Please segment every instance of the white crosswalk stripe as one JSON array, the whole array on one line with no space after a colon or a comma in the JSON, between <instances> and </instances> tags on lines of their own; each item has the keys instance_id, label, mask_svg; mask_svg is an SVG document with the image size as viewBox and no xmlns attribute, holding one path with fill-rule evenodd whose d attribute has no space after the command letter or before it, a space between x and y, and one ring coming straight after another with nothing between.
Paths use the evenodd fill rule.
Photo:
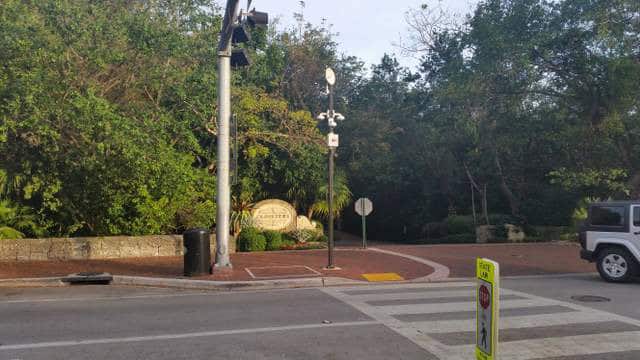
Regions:
<instances>
[{"instance_id":1,"label":"white crosswalk stripe","mask_svg":"<svg viewBox=\"0 0 640 360\"><path fill-rule=\"evenodd\" d=\"M412 314L417 314L421 313L425 314L432 313L471 311L475 311L475 303L471 301L465 302L454 302L442 304L389 305L385 306L385 310L389 315ZM547 300L543 301L532 299L522 299L520 300L508 300L500 302L500 307L503 309L508 309L550 305L556 305L560 303L553 300Z\"/></svg>"},{"instance_id":2,"label":"white crosswalk stripe","mask_svg":"<svg viewBox=\"0 0 640 360\"><path fill-rule=\"evenodd\" d=\"M502 296L506 298L500 304L502 314L500 321L501 341L499 345L500 360L542 359L551 357L580 356L588 359L590 354L640 350L640 320L630 318L589 308L571 303L539 297L534 295L501 288ZM382 285L342 288L324 288L323 291L354 307L420 346L440 359L453 360L474 359L473 333L475 329L475 282L449 282L447 283Z\"/></svg>"}]
</instances>

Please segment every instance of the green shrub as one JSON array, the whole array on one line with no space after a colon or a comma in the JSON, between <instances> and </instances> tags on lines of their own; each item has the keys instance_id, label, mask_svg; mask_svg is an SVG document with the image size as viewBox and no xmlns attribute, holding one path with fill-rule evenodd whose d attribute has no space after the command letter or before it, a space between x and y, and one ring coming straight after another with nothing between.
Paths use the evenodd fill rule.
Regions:
<instances>
[{"instance_id":1,"label":"green shrub","mask_svg":"<svg viewBox=\"0 0 640 360\"><path fill-rule=\"evenodd\" d=\"M494 238L497 240L504 240L508 239L508 228L503 224L497 224L499 225L495 225L494 234Z\"/></svg>"},{"instance_id":2,"label":"green shrub","mask_svg":"<svg viewBox=\"0 0 640 360\"><path fill-rule=\"evenodd\" d=\"M240 234L239 234L237 247L239 252L265 251L266 246L266 238L258 229L249 227L242 230Z\"/></svg>"},{"instance_id":3,"label":"green shrub","mask_svg":"<svg viewBox=\"0 0 640 360\"><path fill-rule=\"evenodd\" d=\"M522 220L507 214L489 214L489 220L491 225L500 225L507 224L522 225Z\"/></svg>"},{"instance_id":4,"label":"green shrub","mask_svg":"<svg viewBox=\"0 0 640 360\"><path fill-rule=\"evenodd\" d=\"M450 216L445 219L445 221L448 235L463 234L473 234L475 239L475 228L472 216Z\"/></svg>"},{"instance_id":5,"label":"green shrub","mask_svg":"<svg viewBox=\"0 0 640 360\"><path fill-rule=\"evenodd\" d=\"M466 233L468 234L458 234L448 235L447 237L435 240L434 238L433 243L451 244L474 243L476 243L476 235L474 234L470 234Z\"/></svg>"},{"instance_id":6,"label":"green shrub","mask_svg":"<svg viewBox=\"0 0 640 360\"><path fill-rule=\"evenodd\" d=\"M293 240L297 243L302 243L320 241L324 240L320 240L325 236L322 233L316 230L311 230L308 229L304 230L296 230L287 234L287 237Z\"/></svg>"},{"instance_id":7,"label":"green shrub","mask_svg":"<svg viewBox=\"0 0 640 360\"><path fill-rule=\"evenodd\" d=\"M447 232L447 227L446 223L442 222L428 222L422 229L422 235L427 238L440 238L446 236Z\"/></svg>"},{"instance_id":8,"label":"green shrub","mask_svg":"<svg viewBox=\"0 0 640 360\"><path fill-rule=\"evenodd\" d=\"M294 240L287 238L283 236L281 247L282 249L291 248L295 247L296 243Z\"/></svg>"},{"instance_id":9,"label":"green shrub","mask_svg":"<svg viewBox=\"0 0 640 360\"><path fill-rule=\"evenodd\" d=\"M281 232L270 230L268 230L263 233L266 240L266 250L269 251L280 250L283 244L283 237Z\"/></svg>"}]
</instances>

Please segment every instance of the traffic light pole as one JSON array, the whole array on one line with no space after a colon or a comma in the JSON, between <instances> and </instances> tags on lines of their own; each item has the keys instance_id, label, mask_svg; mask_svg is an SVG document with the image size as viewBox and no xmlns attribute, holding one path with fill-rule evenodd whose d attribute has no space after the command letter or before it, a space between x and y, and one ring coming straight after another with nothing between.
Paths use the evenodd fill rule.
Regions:
<instances>
[{"instance_id":1,"label":"traffic light pole","mask_svg":"<svg viewBox=\"0 0 640 360\"><path fill-rule=\"evenodd\" d=\"M231 268L228 248L230 229L230 195L229 174L230 154L229 141L230 119L230 54L218 53L218 118L217 141L217 194L216 239L216 258L214 268L218 269Z\"/></svg>"},{"instance_id":2,"label":"traffic light pole","mask_svg":"<svg viewBox=\"0 0 640 360\"><path fill-rule=\"evenodd\" d=\"M232 268L229 255L230 215L230 186L229 181L230 157L229 138L231 107L230 98L230 88L231 68L230 64L231 54L231 31L237 12L239 0L228 0L220 36L220 41L218 47L218 113L217 140L217 181L216 246L216 257L213 271Z\"/></svg>"}]
</instances>

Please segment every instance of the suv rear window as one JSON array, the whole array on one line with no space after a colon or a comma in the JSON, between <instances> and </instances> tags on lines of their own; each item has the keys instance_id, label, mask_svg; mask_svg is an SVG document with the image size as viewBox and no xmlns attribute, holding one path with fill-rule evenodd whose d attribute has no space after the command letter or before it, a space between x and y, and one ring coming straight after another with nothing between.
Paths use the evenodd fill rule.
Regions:
<instances>
[{"instance_id":1,"label":"suv rear window","mask_svg":"<svg viewBox=\"0 0 640 360\"><path fill-rule=\"evenodd\" d=\"M624 225L624 218L625 210L624 206L594 206L591 211L591 225L602 226L620 226Z\"/></svg>"}]
</instances>

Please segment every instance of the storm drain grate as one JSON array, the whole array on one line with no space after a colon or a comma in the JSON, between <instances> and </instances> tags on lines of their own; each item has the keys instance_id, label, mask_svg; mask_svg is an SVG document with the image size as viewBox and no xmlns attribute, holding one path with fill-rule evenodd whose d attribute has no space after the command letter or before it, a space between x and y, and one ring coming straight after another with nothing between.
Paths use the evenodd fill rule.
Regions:
<instances>
[{"instance_id":1,"label":"storm drain grate","mask_svg":"<svg viewBox=\"0 0 640 360\"><path fill-rule=\"evenodd\" d=\"M575 295L570 297L572 298L571 299L582 302L608 302L611 300L608 298L600 296L588 295Z\"/></svg>"},{"instance_id":2,"label":"storm drain grate","mask_svg":"<svg viewBox=\"0 0 640 360\"><path fill-rule=\"evenodd\" d=\"M81 272L79 273L71 274L61 279L64 282L73 285L85 284L88 285L106 285L110 283L113 279L112 275L108 273L96 272Z\"/></svg>"}]
</instances>

